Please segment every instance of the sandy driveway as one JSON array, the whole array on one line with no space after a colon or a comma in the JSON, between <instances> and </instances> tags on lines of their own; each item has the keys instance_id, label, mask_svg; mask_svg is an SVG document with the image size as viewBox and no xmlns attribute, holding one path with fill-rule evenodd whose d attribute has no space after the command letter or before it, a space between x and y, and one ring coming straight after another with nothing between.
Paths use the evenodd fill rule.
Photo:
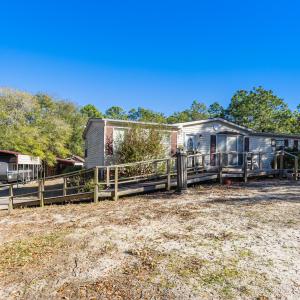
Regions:
<instances>
[{"instance_id":1,"label":"sandy driveway","mask_svg":"<svg viewBox=\"0 0 300 300\"><path fill-rule=\"evenodd\" d=\"M300 299L300 182L272 180L230 186L204 186L191 189L187 195L177 195L172 192L123 199L116 202L106 201L99 204L86 204L15 210L11 215L0 211L0 299Z\"/></svg>"}]
</instances>

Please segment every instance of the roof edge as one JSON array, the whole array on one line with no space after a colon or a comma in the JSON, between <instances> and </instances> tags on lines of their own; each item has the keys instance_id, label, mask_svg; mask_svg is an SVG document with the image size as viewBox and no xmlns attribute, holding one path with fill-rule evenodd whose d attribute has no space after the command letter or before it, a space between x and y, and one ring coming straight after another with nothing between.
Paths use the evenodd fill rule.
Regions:
<instances>
[{"instance_id":1,"label":"roof edge","mask_svg":"<svg viewBox=\"0 0 300 300\"><path fill-rule=\"evenodd\" d=\"M263 132L254 132L250 134L253 136L263 136L268 137L285 138L291 138L300 139L300 134L296 134L282 133Z\"/></svg>"},{"instance_id":2,"label":"roof edge","mask_svg":"<svg viewBox=\"0 0 300 300\"><path fill-rule=\"evenodd\" d=\"M161 126L166 127L172 129L178 129L178 126L174 124L170 124L153 122L134 121L130 120L109 119L107 119L109 118L90 118L85 128L83 134L84 139L89 128L93 122L100 122L105 124L110 123L130 124L138 124L148 126Z\"/></svg>"},{"instance_id":3,"label":"roof edge","mask_svg":"<svg viewBox=\"0 0 300 300\"><path fill-rule=\"evenodd\" d=\"M241 125L239 125L235 123L222 118L211 118L207 119L199 120L187 122L177 123L173 124L182 127L187 126L191 126L197 124L202 124L216 121L231 125L232 126L243 130L249 132L255 132L254 130Z\"/></svg>"}]
</instances>

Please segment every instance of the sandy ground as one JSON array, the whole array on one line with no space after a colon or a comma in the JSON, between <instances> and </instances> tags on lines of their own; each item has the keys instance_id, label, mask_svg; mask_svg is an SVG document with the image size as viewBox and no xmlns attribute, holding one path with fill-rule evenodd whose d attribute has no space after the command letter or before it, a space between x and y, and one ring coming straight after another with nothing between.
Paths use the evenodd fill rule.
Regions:
<instances>
[{"instance_id":1,"label":"sandy ground","mask_svg":"<svg viewBox=\"0 0 300 300\"><path fill-rule=\"evenodd\" d=\"M267 180L229 186L205 185L189 189L187 194L177 195L173 192L164 192L122 199L117 202L107 201L96 204L85 204L16 210L10 215L5 211L0 211L0 299L261 299L300 299L300 182Z\"/></svg>"}]
</instances>

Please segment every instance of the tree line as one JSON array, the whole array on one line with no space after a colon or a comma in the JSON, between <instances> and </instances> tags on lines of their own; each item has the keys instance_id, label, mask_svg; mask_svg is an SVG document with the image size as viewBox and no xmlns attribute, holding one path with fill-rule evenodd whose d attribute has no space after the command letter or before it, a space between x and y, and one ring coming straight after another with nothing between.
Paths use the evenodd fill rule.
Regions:
<instances>
[{"instance_id":1,"label":"tree line","mask_svg":"<svg viewBox=\"0 0 300 300\"><path fill-rule=\"evenodd\" d=\"M71 154L83 156L83 142L82 133L89 118L104 118L163 123L178 123L219 117L253 129L257 131L270 132L300 133L300 102L296 110L291 110L283 99L275 95L272 90L267 90L262 87L256 87L249 91L239 89L232 97L228 106L223 108L217 101L208 106L195 99L188 108L168 115L141 107L135 108L128 111L118 106L112 106L103 112L91 104L80 107L71 101L61 100L42 93L35 94L4 88L0 89L0 149L12 150L39 156L50 164L54 162L56 157L66 157Z\"/></svg>"}]
</instances>

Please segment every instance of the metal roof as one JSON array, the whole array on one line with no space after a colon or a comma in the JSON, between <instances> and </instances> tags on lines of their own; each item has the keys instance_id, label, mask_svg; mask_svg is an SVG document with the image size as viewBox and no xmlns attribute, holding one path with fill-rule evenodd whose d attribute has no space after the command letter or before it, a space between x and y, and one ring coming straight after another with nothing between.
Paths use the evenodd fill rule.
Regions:
<instances>
[{"instance_id":1,"label":"metal roof","mask_svg":"<svg viewBox=\"0 0 300 300\"><path fill-rule=\"evenodd\" d=\"M14 151L6 150L0 150L0 154L8 154L16 156L20 155L20 153Z\"/></svg>"}]
</instances>

